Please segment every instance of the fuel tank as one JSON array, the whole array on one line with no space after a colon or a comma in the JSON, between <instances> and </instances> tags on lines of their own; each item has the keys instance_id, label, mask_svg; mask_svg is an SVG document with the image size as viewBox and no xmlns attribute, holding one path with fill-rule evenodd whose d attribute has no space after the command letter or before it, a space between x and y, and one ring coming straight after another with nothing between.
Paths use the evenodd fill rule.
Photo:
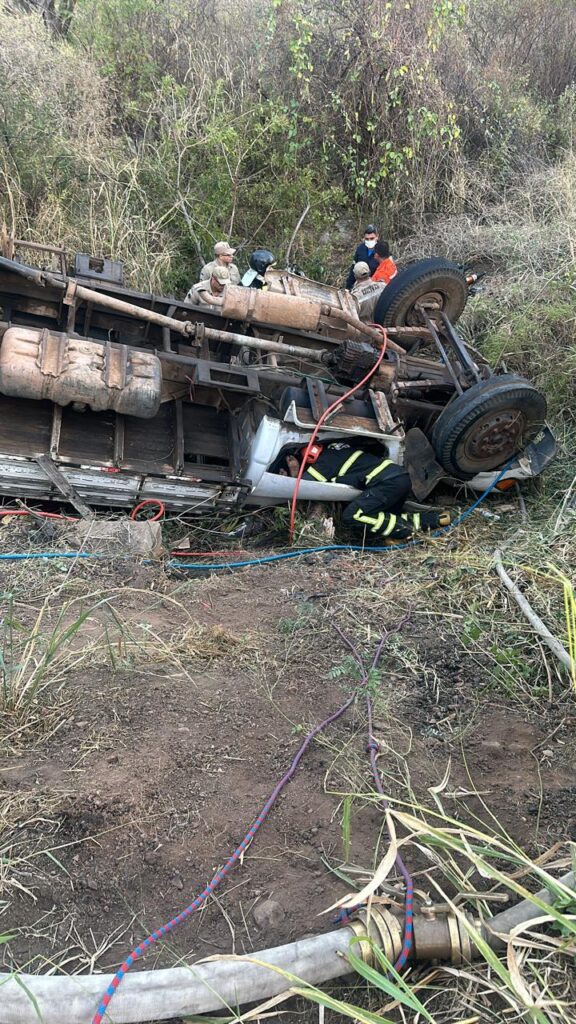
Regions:
<instances>
[{"instance_id":1,"label":"fuel tank","mask_svg":"<svg viewBox=\"0 0 576 1024\"><path fill-rule=\"evenodd\" d=\"M47 399L61 406L73 403L79 407L87 407L96 412L112 410L125 415L146 419L153 418L158 412L161 401L162 374L160 361L155 355L123 345L107 343L101 344L45 329L41 330L19 326L9 328L4 334L0 350L0 392L8 396L38 400Z\"/></svg>"}]
</instances>

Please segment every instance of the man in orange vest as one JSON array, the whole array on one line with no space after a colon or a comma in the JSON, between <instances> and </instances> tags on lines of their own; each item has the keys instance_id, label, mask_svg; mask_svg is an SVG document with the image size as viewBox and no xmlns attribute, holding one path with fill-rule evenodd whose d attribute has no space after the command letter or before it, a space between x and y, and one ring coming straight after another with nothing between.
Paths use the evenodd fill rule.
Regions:
<instances>
[{"instance_id":1,"label":"man in orange vest","mask_svg":"<svg viewBox=\"0 0 576 1024\"><path fill-rule=\"evenodd\" d=\"M387 285L397 274L397 268L395 263L390 256L389 242L382 240L378 240L375 247L374 254L374 258L377 264L376 268L371 275L372 281L380 282Z\"/></svg>"}]
</instances>

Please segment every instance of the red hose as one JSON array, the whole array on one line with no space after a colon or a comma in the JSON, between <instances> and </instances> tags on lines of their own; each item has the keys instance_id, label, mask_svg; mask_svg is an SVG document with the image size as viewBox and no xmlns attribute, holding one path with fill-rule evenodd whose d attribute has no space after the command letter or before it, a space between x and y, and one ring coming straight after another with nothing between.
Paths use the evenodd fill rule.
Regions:
<instances>
[{"instance_id":1,"label":"red hose","mask_svg":"<svg viewBox=\"0 0 576 1024\"><path fill-rule=\"evenodd\" d=\"M79 521L79 517L71 517L60 514L34 510L33 512L25 509L11 510L0 509L0 516L32 516L51 519L59 519L74 522Z\"/></svg>"},{"instance_id":2,"label":"red hose","mask_svg":"<svg viewBox=\"0 0 576 1024\"><path fill-rule=\"evenodd\" d=\"M25 509L18 509L14 510L6 509L0 509L0 517L9 516L33 516L42 518L62 520L73 522L79 521L79 517L72 517L61 514L34 510L33 512ZM145 499L138 504L131 512L129 516L130 520L136 520L139 511L144 507L151 505L158 506L158 512L152 517L148 521L152 522L157 521L163 517L165 513L165 506L163 502L157 499Z\"/></svg>"},{"instance_id":3,"label":"red hose","mask_svg":"<svg viewBox=\"0 0 576 1024\"><path fill-rule=\"evenodd\" d=\"M139 511L151 505L157 506L158 512L147 520L149 522L154 522L159 520L165 515L165 506L163 502L157 499L144 499L134 507L129 516L130 520L137 520Z\"/></svg>"},{"instance_id":4,"label":"red hose","mask_svg":"<svg viewBox=\"0 0 576 1024\"><path fill-rule=\"evenodd\" d=\"M289 536L289 541L292 545L294 533L296 505L301 479L306 468L309 454L321 427L331 413L356 392L373 376L383 360L388 339L386 330L379 325L373 325L381 330L383 337L382 347L378 359L362 380L333 403L322 413L315 426L303 456L296 479L294 491L291 502Z\"/></svg>"}]
</instances>

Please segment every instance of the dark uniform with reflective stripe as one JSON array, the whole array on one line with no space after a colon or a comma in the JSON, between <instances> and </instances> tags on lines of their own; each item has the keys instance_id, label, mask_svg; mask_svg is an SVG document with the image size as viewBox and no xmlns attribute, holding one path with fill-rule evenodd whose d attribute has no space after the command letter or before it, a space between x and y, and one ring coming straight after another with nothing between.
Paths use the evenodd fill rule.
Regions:
<instances>
[{"instance_id":1,"label":"dark uniform with reflective stripe","mask_svg":"<svg viewBox=\"0 0 576 1024\"><path fill-rule=\"evenodd\" d=\"M350 526L378 536L406 536L419 527L414 516L401 515L401 508L410 491L410 477L404 469L387 458L367 453L346 443L336 442L326 445L315 463L307 467L303 475L303 479L346 484L363 492L343 509L343 521Z\"/></svg>"}]
</instances>

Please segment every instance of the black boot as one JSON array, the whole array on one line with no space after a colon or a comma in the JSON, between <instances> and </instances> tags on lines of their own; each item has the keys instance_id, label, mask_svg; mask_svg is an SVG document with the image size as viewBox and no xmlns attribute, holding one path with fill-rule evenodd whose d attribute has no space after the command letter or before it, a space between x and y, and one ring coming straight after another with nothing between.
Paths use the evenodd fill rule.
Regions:
<instances>
[{"instance_id":1,"label":"black boot","mask_svg":"<svg viewBox=\"0 0 576 1024\"><path fill-rule=\"evenodd\" d=\"M451 521L450 513L446 511L416 513L412 514L415 529L426 530L431 530L445 527L449 525ZM419 524L416 522L419 517Z\"/></svg>"}]
</instances>

